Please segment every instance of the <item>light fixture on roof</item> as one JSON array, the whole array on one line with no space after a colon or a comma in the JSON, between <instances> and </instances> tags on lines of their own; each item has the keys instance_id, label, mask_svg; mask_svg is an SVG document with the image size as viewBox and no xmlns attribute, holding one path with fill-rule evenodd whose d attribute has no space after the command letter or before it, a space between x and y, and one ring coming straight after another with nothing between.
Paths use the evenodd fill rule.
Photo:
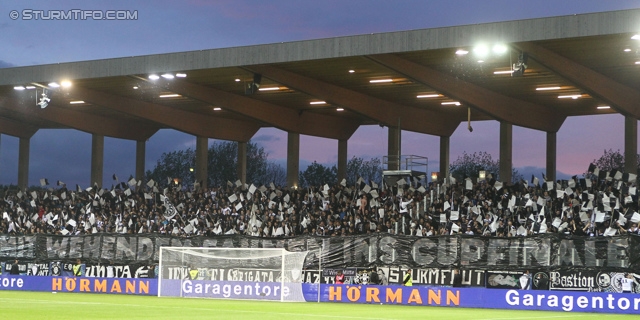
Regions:
<instances>
[{"instance_id":1,"label":"light fixture on roof","mask_svg":"<svg viewBox=\"0 0 640 320\"><path fill-rule=\"evenodd\" d=\"M239 82L242 80L238 78L237 79L236 77L235 82Z\"/></svg>"},{"instance_id":2,"label":"light fixture on roof","mask_svg":"<svg viewBox=\"0 0 640 320\"><path fill-rule=\"evenodd\" d=\"M213 110L216 111L220 111L223 109L219 107L214 107Z\"/></svg>"},{"instance_id":3,"label":"light fixture on roof","mask_svg":"<svg viewBox=\"0 0 640 320\"><path fill-rule=\"evenodd\" d=\"M423 95L418 95L415 97L420 98L434 98L442 96L439 94L425 94Z\"/></svg>"},{"instance_id":4,"label":"light fixture on roof","mask_svg":"<svg viewBox=\"0 0 640 320\"><path fill-rule=\"evenodd\" d=\"M445 102L442 102L441 105L451 105L460 106L461 104L460 102L456 101L449 101Z\"/></svg>"},{"instance_id":5,"label":"light fixture on roof","mask_svg":"<svg viewBox=\"0 0 640 320\"><path fill-rule=\"evenodd\" d=\"M528 58L528 54L524 52L523 52L518 56L518 60L517 62L513 64L513 66L512 71L513 69L512 77L519 77L523 76L525 71L527 67Z\"/></svg>"},{"instance_id":6,"label":"light fixture on roof","mask_svg":"<svg viewBox=\"0 0 640 320\"><path fill-rule=\"evenodd\" d=\"M500 55L506 53L508 49L506 45L502 44L495 44L492 49L494 53Z\"/></svg>"},{"instance_id":7,"label":"light fixture on roof","mask_svg":"<svg viewBox=\"0 0 640 320\"><path fill-rule=\"evenodd\" d=\"M455 54L460 56L465 55L469 53L469 51L462 49L458 49L455 53Z\"/></svg>"},{"instance_id":8,"label":"light fixture on roof","mask_svg":"<svg viewBox=\"0 0 640 320\"><path fill-rule=\"evenodd\" d=\"M597 109L603 110L604 109L610 109L610 106L597 106Z\"/></svg>"},{"instance_id":9,"label":"light fixture on roof","mask_svg":"<svg viewBox=\"0 0 640 320\"><path fill-rule=\"evenodd\" d=\"M309 103L311 104L309 105L315 105L326 104L326 102L324 101L313 101Z\"/></svg>"},{"instance_id":10,"label":"light fixture on roof","mask_svg":"<svg viewBox=\"0 0 640 320\"><path fill-rule=\"evenodd\" d=\"M268 90L262 90L268 88L260 88L261 83L262 75L257 73L254 73L252 82L247 84L247 86L245 89L245 94L250 95L248 94L253 94L257 91L270 91ZM273 90L278 90L281 88L277 87L275 88L277 89L270 89Z\"/></svg>"},{"instance_id":11,"label":"light fixture on roof","mask_svg":"<svg viewBox=\"0 0 640 320\"><path fill-rule=\"evenodd\" d=\"M347 71L350 73L355 73L355 70L351 69Z\"/></svg>"},{"instance_id":12,"label":"light fixture on roof","mask_svg":"<svg viewBox=\"0 0 640 320\"><path fill-rule=\"evenodd\" d=\"M562 95L557 97L560 99L574 99L574 100L582 97L582 95L580 94L576 94L574 95Z\"/></svg>"},{"instance_id":13,"label":"light fixture on roof","mask_svg":"<svg viewBox=\"0 0 640 320\"><path fill-rule=\"evenodd\" d=\"M14 90L16 90L20 91L25 90L25 87L23 86L14 86Z\"/></svg>"},{"instance_id":14,"label":"light fixture on roof","mask_svg":"<svg viewBox=\"0 0 640 320\"><path fill-rule=\"evenodd\" d=\"M42 110L43 109L46 108L51 100L47 95L45 89L43 89L43 93L41 94L41 98L38 100L40 101L36 100L36 105L40 106ZM36 99L37 99L37 95L36 94Z\"/></svg>"},{"instance_id":15,"label":"light fixture on roof","mask_svg":"<svg viewBox=\"0 0 640 320\"><path fill-rule=\"evenodd\" d=\"M626 52L630 52L633 51L629 48L626 48L622 51Z\"/></svg>"},{"instance_id":16,"label":"light fixture on roof","mask_svg":"<svg viewBox=\"0 0 640 320\"><path fill-rule=\"evenodd\" d=\"M182 95L178 94L162 94L158 96L161 98L170 98L179 97Z\"/></svg>"},{"instance_id":17,"label":"light fixture on roof","mask_svg":"<svg viewBox=\"0 0 640 320\"><path fill-rule=\"evenodd\" d=\"M151 80L158 80L160 77L159 76L155 74L152 74L147 77Z\"/></svg>"},{"instance_id":18,"label":"light fixture on roof","mask_svg":"<svg viewBox=\"0 0 640 320\"><path fill-rule=\"evenodd\" d=\"M555 90L559 90L562 88L559 86L551 86L549 87L540 87L536 88L536 91L544 91Z\"/></svg>"},{"instance_id":19,"label":"light fixture on roof","mask_svg":"<svg viewBox=\"0 0 640 320\"><path fill-rule=\"evenodd\" d=\"M60 85L58 83L54 82L50 82L48 85L49 87L56 88L60 87Z\"/></svg>"},{"instance_id":20,"label":"light fixture on roof","mask_svg":"<svg viewBox=\"0 0 640 320\"><path fill-rule=\"evenodd\" d=\"M66 80L61 82L61 86L65 88L68 88L72 86L72 83L70 81Z\"/></svg>"},{"instance_id":21,"label":"light fixture on roof","mask_svg":"<svg viewBox=\"0 0 640 320\"><path fill-rule=\"evenodd\" d=\"M31 85L29 86L24 87L28 90L32 90L36 88L36 87Z\"/></svg>"},{"instance_id":22,"label":"light fixture on roof","mask_svg":"<svg viewBox=\"0 0 640 320\"><path fill-rule=\"evenodd\" d=\"M635 63L636 65L640 64L640 61L636 61Z\"/></svg>"},{"instance_id":23,"label":"light fixture on roof","mask_svg":"<svg viewBox=\"0 0 640 320\"><path fill-rule=\"evenodd\" d=\"M494 71L493 74L497 75L506 74L511 74L515 71L511 70L502 70L498 71Z\"/></svg>"},{"instance_id":24,"label":"light fixture on roof","mask_svg":"<svg viewBox=\"0 0 640 320\"><path fill-rule=\"evenodd\" d=\"M375 80L371 80L368 82L373 83L386 83L393 82L393 79L373 79Z\"/></svg>"},{"instance_id":25,"label":"light fixture on roof","mask_svg":"<svg viewBox=\"0 0 640 320\"><path fill-rule=\"evenodd\" d=\"M76 101L70 101L70 104L84 104L85 102L86 101L78 100Z\"/></svg>"},{"instance_id":26,"label":"light fixture on roof","mask_svg":"<svg viewBox=\"0 0 640 320\"><path fill-rule=\"evenodd\" d=\"M258 90L261 91L274 91L281 90L281 88L279 87L267 87L263 88L259 88Z\"/></svg>"},{"instance_id":27,"label":"light fixture on roof","mask_svg":"<svg viewBox=\"0 0 640 320\"><path fill-rule=\"evenodd\" d=\"M631 39L636 40L640 40L640 35L638 34L636 34L632 36Z\"/></svg>"},{"instance_id":28,"label":"light fixture on roof","mask_svg":"<svg viewBox=\"0 0 640 320\"><path fill-rule=\"evenodd\" d=\"M133 86L134 91L135 90L139 89L139 86Z\"/></svg>"},{"instance_id":29,"label":"light fixture on roof","mask_svg":"<svg viewBox=\"0 0 640 320\"><path fill-rule=\"evenodd\" d=\"M480 57L485 57L489 52L488 46L480 44L482 45L475 46L473 50L474 54Z\"/></svg>"},{"instance_id":30,"label":"light fixture on roof","mask_svg":"<svg viewBox=\"0 0 640 320\"><path fill-rule=\"evenodd\" d=\"M340 112L344 111L344 108L336 108L336 111Z\"/></svg>"},{"instance_id":31,"label":"light fixture on roof","mask_svg":"<svg viewBox=\"0 0 640 320\"><path fill-rule=\"evenodd\" d=\"M476 62L480 63L484 63L486 61L482 60L479 60Z\"/></svg>"},{"instance_id":32,"label":"light fixture on roof","mask_svg":"<svg viewBox=\"0 0 640 320\"><path fill-rule=\"evenodd\" d=\"M162 74L161 76L166 79L172 79L176 77L174 75L169 73L164 73L166 74Z\"/></svg>"},{"instance_id":33,"label":"light fixture on roof","mask_svg":"<svg viewBox=\"0 0 640 320\"><path fill-rule=\"evenodd\" d=\"M179 78L183 78L187 77L186 73L176 73L176 74L175 76Z\"/></svg>"}]
</instances>

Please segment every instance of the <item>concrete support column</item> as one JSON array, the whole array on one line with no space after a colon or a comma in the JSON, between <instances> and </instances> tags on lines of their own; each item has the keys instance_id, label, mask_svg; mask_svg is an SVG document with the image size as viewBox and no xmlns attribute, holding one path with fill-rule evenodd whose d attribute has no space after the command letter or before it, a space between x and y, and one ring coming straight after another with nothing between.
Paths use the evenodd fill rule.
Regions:
<instances>
[{"instance_id":1,"label":"concrete support column","mask_svg":"<svg viewBox=\"0 0 640 320\"><path fill-rule=\"evenodd\" d=\"M138 140L137 142L136 140L136 167L135 176L136 180L144 180L145 170L146 147L146 141L142 140Z\"/></svg>"},{"instance_id":2,"label":"concrete support column","mask_svg":"<svg viewBox=\"0 0 640 320\"><path fill-rule=\"evenodd\" d=\"M388 170L399 170L400 168L401 142L401 131L400 127L395 127L389 126L388 129Z\"/></svg>"},{"instance_id":3,"label":"concrete support column","mask_svg":"<svg viewBox=\"0 0 640 320\"><path fill-rule=\"evenodd\" d=\"M449 173L450 151L450 137L446 136L441 136L440 139L440 168L439 167L440 173L440 179L443 179L443 181L448 181Z\"/></svg>"},{"instance_id":4,"label":"concrete support column","mask_svg":"<svg viewBox=\"0 0 640 320\"><path fill-rule=\"evenodd\" d=\"M287 187L297 187L299 184L299 170L300 136L298 133L294 133L288 132L287 157Z\"/></svg>"},{"instance_id":5,"label":"concrete support column","mask_svg":"<svg viewBox=\"0 0 640 320\"><path fill-rule=\"evenodd\" d=\"M91 159L91 179L90 183L92 187L96 183L100 188L102 187L103 177L104 151L104 136L100 135L92 134Z\"/></svg>"},{"instance_id":6,"label":"concrete support column","mask_svg":"<svg viewBox=\"0 0 640 320\"><path fill-rule=\"evenodd\" d=\"M19 151L18 174L18 186L20 189L24 189L28 187L29 169L30 144L30 138L19 138Z\"/></svg>"},{"instance_id":7,"label":"concrete support column","mask_svg":"<svg viewBox=\"0 0 640 320\"><path fill-rule=\"evenodd\" d=\"M348 144L348 140L338 140L338 151L337 172L337 176L338 182L339 182L346 178L347 163L348 161L347 156Z\"/></svg>"},{"instance_id":8,"label":"concrete support column","mask_svg":"<svg viewBox=\"0 0 640 320\"><path fill-rule=\"evenodd\" d=\"M507 183L511 183L512 177L512 124L507 122L501 121L500 124L500 156L499 161L500 171L499 173L500 177L500 181Z\"/></svg>"},{"instance_id":9,"label":"concrete support column","mask_svg":"<svg viewBox=\"0 0 640 320\"><path fill-rule=\"evenodd\" d=\"M556 181L556 174L557 168L556 164L557 162L557 132L547 132L546 147L546 176L547 180L552 181Z\"/></svg>"},{"instance_id":10,"label":"concrete support column","mask_svg":"<svg viewBox=\"0 0 640 320\"><path fill-rule=\"evenodd\" d=\"M625 156L625 172L630 173L637 174L637 129L638 125L637 122L638 120L633 117L625 116Z\"/></svg>"},{"instance_id":11,"label":"concrete support column","mask_svg":"<svg viewBox=\"0 0 640 320\"><path fill-rule=\"evenodd\" d=\"M246 180L247 176L247 142L240 142L240 141L236 143L238 143L237 166L237 173L238 179L244 184L248 182Z\"/></svg>"},{"instance_id":12,"label":"concrete support column","mask_svg":"<svg viewBox=\"0 0 640 320\"><path fill-rule=\"evenodd\" d=\"M208 138L204 137L196 136L196 158L195 177L196 181L200 183L201 188L207 188L208 183L208 171L207 173L208 165Z\"/></svg>"}]
</instances>

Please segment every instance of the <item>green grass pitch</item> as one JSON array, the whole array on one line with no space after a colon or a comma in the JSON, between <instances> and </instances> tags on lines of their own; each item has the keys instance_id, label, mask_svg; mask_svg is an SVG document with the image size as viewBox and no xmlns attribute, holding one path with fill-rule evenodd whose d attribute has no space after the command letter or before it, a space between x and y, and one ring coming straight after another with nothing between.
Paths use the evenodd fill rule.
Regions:
<instances>
[{"instance_id":1,"label":"green grass pitch","mask_svg":"<svg viewBox=\"0 0 640 320\"><path fill-rule=\"evenodd\" d=\"M266 320L273 319L280 320L293 319L297 320L310 319L389 319L496 320L555 319L565 320L604 317L611 319L638 319L638 315L610 315L587 313L571 313L536 311L524 311L411 306L351 304L331 303L290 303L230 300L170 298L81 293L62 293L7 291L0 291L0 314L3 319L178 319L196 320L201 319L253 319Z\"/></svg>"}]
</instances>

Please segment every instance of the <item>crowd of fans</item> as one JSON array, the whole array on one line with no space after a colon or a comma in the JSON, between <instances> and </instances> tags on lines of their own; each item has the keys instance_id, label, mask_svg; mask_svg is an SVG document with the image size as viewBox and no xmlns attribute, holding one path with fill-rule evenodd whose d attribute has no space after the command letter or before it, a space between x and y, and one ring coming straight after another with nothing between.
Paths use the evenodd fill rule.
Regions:
<instances>
[{"instance_id":1,"label":"crowd of fans","mask_svg":"<svg viewBox=\"0 0 640 320\"><path fill-rule=\"evenodd\" d=\"M558 233L583 236L605 236L631 233L640 234L636 180L613 172L605 174L587 174L588 178L536 183L525 181L509 185L490 179L479 181L448 179L444 182L424 184L411 178L388 184L360 180L354 185L339 184L295 189L271 185L258 187L239 183L207 188L187 188L169 183L164 187L153 181L143 184L134 181L119 184L111 190L96 188L70 190L65 187L31 190L4 190L0 204L0 234L25 235L41 233L67 235L106 233L134 234L139 233L153 233L177 236L210 236L238 234L260 237L289 237L299 235L338 236L380 233L426 237L440 235L462 234L501 237L514 237L545 233Z\"/></svg>"}]
</instances>

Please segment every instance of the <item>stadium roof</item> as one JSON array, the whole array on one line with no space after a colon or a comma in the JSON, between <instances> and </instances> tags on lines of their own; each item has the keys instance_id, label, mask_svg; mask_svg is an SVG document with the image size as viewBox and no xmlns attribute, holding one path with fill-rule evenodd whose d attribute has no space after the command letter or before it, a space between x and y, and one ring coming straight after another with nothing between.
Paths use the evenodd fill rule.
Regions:
<instances>
[{"instance_id":1,"label":"stadium roof","mask_svg":"<svg viewBox=\"0 0 640 320\"><path fill-rule=\"evenodd\" d=\"M347 141L360 125L376 124L400 127L405 130L446 137L451 135L462 121L466 121L470 106L472 121L493 119L548 132L557 132L567 116L619 113L640 119L640 40L631 39L640 29L640 9L353 36L261 45L0 69L0 133L29 138L38 128L72 128L100 135L143 141L162 128L171 128L201 137L240 141L248 141L260 127L276 127L286 131ZM43 110L36 104L44 88L51 99L49 106ZM249 95L245 89L261 74L260 89ZM522 76L510 74L519 62L527 65ZM71 87L51 87L50 82L71 81ZM163 74L170 74L174 79L164 79ZM150 75L162 76L155 80L148 79Z\"/></svg>"}]
</instances>

